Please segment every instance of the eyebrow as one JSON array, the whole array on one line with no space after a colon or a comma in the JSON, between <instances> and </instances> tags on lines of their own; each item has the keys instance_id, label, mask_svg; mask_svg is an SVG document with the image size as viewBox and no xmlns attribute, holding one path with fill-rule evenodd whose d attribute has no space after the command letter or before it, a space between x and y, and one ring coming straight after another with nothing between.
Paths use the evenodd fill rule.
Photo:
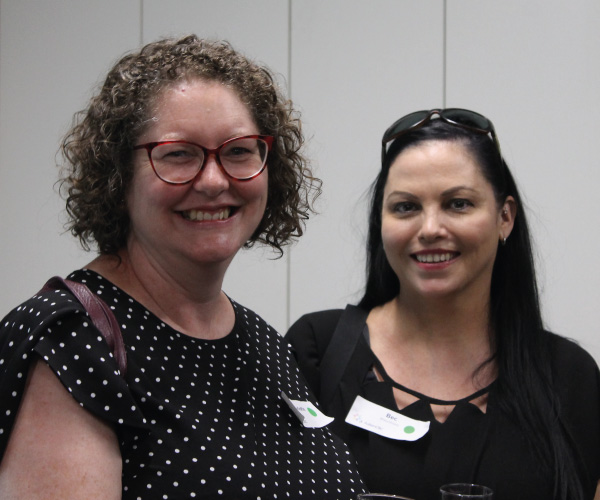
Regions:
<instances>
[{"instance_id":1,"label":"eyebrow","mask_svg":"<svg viewBox=\"0 0 600 500\"><path fill-rule=\"evenodd\" d=\"M442 192L442 195L445 196L451 195L462 191L467 191L475 193L476 189L473 188L468 186L461 185L449 189Z\"/></svg>"},{"instance_id":2,"label":"eyebrow","mask_svg":"<svg viewBox=\"0 0 600 500\"><path fill-rule=\"evenodd\" d=\"M463 185L459 185L448 189L442 192L442 196L446 197L458 193L462 191L467 191L476 194L477 190L468 186ZM419 198L415 194L408 192L396 190L391 192L387 197L388 198L391 196L403 196L409 198Z\"/></svg>"},{"instance_id":3,"label":"eyebrow","mask_svg":"<svg viewBox=\"0 0 600 500\"><path fill-rule=\"evenodd\" d=\"M415 198L417 197L413 194L409 192L395 190L395 191L390 192L386 198L388 198L392 196L403 196L409 198Z\"/></svg>"}]
</instances>

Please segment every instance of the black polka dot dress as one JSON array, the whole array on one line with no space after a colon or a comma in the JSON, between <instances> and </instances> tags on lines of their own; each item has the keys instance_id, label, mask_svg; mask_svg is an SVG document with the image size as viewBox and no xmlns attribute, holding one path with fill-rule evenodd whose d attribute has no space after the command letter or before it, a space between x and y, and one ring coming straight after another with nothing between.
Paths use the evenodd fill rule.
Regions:
<instances>
[{"instance_id":1,"label":"black polka dot dress","mask_svg":"<svg viewBox=\"0 0 600 500\"><path fill-rule=\"evenodd\" d=\"M240 498L264 499L283 498L353 499L364 489L353 458L345 445L325 428L315 429L305 428L281 398L281 390L292 400L313 400L285 343L260 317L233 301L236 324L229 336L216 340L202 340L179 333L161 321L128 295L94 272L83 269L72 274L69 278L84 283L112 308L121 328L128 356L127 376L122 377L107 345L79 303L68 292L52 291L34 296L3 319L0 328L0 452L4 453L22 394L30 361L36 354L43 358L82 407L114 425L119 439L123 463L123 499Z\"/></svg>"}]
</instances>

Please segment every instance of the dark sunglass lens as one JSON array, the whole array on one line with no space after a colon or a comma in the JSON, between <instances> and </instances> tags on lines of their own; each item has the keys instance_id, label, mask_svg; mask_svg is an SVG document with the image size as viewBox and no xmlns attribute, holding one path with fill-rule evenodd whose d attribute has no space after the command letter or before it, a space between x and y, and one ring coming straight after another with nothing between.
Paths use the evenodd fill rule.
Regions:
<instances>
[{"instance_id":1,"label":"dark sunglass lens","mask_svg":"<svg viewBox=\"0 0 600 500\"><path fill-rule=\"evenodd\" d=\"M458 109L451 109L443 110L443 117L452 122L458 123L458 124L486 131L490 131L492 128L490 121L482 115L468 110Z\"/></svg>"},{"instance_id":2,"label":"dark sunglass lens","mask_svg":"<svg viewBox=\"0 0 600 500\"><path fill-rule=\"evenodd\" d=\"M417 111L419 112L414 112L401 118L397 121L385 132L383 140L386 142L392 139L396 136L408 130L416 125L428 116L428 111Z\"/></svg>"}]
</instances>

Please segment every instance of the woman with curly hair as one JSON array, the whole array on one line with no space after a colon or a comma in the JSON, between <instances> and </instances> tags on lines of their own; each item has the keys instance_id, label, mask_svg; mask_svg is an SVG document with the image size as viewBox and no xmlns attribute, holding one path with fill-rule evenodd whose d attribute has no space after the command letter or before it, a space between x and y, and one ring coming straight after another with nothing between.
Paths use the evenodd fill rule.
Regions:
<instances>
[{"instance_id":1,"label":"woman with curly hair","mask_svg":"<svg viewBox=\"0 0 600 500\"><path fill-rule=\"evenodd\" d=\"M321 427L311 427L283 401L309 401L311 397L284 342L260 317L229 298L221 289L226 270L239 249L259 241L280 251L292 238L300 236L319 186L300 151L303 141L298 115L276 86L270 72L239 54L225 42L208 42L191 36L154 42L118 61L85 111L80 112L62 147L67 166L63 170L62 184L72 231L86 249L96 246L99 254L87 267L71 274L69 280L85 285L110 307L121 329L127 360L126 370L119 366L107 342L98 332L83 306L66 290L43 291L11 312L0 325L0 397L7 409L0 417L0 496L4 498L272 498L301 495L310 498L353 498L363 490L352 456L340 440Z\"/></svg>"}]
</instances>

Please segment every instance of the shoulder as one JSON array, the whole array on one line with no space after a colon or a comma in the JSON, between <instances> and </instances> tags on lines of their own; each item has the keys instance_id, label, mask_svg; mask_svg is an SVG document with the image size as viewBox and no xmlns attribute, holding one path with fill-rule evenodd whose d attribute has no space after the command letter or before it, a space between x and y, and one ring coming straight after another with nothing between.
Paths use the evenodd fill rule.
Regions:
<instances>
[{"instance_id":1,"label":"shoulder","mask_svg":"<svg viewBox=\"0 0 600 500\"><path fill-rule=\"evenodd\" d=\"M31 360L38 356L43 359L63 385L82 407L110 421L114 412L115 420L125 415L124 422L136 421L136 426L141 419L140 414L134 411L130 399L120 397L127 392L126 382L121 375L111 348L94 324L83 305L67 290L50 290L33 296L6 316L0 325L0 364L5 369L0 374L0 400L5 391L15 392L20 399L24 384L24 380L29 370Z\"/></svg>"},{"instance_id":2,"label":"shoulder","mask_svg":"<svg viewBox=\"0 0 600 500\"><path fill-rule=\"evenodd\" d=\"M355 345L358 338L364 327L369 312L355 305L348 305L344 310L340 309L325 310L304 315L289 329L286 338L292 347L301 355L304 350L317 351L320 358L332 341L335 342L335 348L342 348L348 344ZM341 335L335 334L337 328Z\"/></svg>"},{"instance_id":3,"label":"shoulder","mask_svg":"<svg viewBox=\"0 0 600 500\"><path fill-rule=\"evenodd\" d=\"M549 332L550 344L553 372L559 376L574 377L587 377L593 375L598 372L598 365L592 356L582 347L575 341L553 333Z\"/></svg>"},{"instance_id":4,"label":"shoulder","mask_svg":"<svg viewBox=\"0 0 600 500\"><path fill-rule=\"evenodd\" d=\"M290 345L301 371L316 397L321 398L328 402L332 391L347 370L353 371L358 366L360 372L366 351L359 348L366 319L368 312L358 307L350 305L343 309L325 310L304 315L295 322L286 335L286 340ZM353 359L358 360L358 365L354 364ZM372 360L368 359L366 363L371 364Z\"/></svg>"},{"instance_id":5,"label":"shoulder","mask_svg":"<svg viewBox=\"0 0 600 500\"><path fill-rule=\"evenodd\" d=\"M236 302L230 298L230 301L234 309L236 320L236 327L250 333L259 333L263 336L280 338L280 336L276 329L274 328L265 320L259 315L252 310Z\"/></svg>"},{"instance_id":6,"label":"shoulder","mask_svg":"<svg viewBox=\"0 0 600 500\"><path fill-rule=\"evenodd\" d=\"M320 396L320 382L321 362L329 344L336 326L343 312L340 308L310 313L299 318L287 332L285 339L289 345L301 371L307 383L317 398Z\"/></svg>"},{"instance_id":7,"label":"shoulder","mask_svg":"<svg viewBox=\"0 0 600 500\"><path fill-rule=\"evenodd\" d=\"M1 328L17 328L22 330L26 328L34 328L39 325L43 325L49 322L54 322L62 316L86 311L77 298L68 290L50 288L45 290L41 290L15 308L6 315L0 324ZM86 270L77 270L70 274L68 278L81 284L92 285L90 289L101 296L103 285L95 282L103 279L100 275Z\"/></svg>"},{"instance_id":8,"label":"shoulder","mask_svg":"<svg viewBox=\"0 0 600 500\"><path fill-rule=\"evenodd\" d=\"M296 349L301 348L307 344L311 344L318 348L321 352L325 350L330 341L337 324L344 311L343 309L329 309L310 313L302 316L291 326L286 335L286 340Z\"/></svg>"},{"instance_id":9,"label":"shoulder","mask_svg":"<svg viewBox=\"0 0 600 500\"><path fill-rule=\"evenodd\" d=\"M0 327L3 332L2 336L5 340L13 332L20 336L55 322L63 317L85 311L80 303L69 293L62 290L47 290L49 291L39 292L9 312L2 320Z\"/></svg>"},{"instance_id":10,"label":"shoulder","mask_svg":"<svg viewBox=\"0 0 600 500\"><path fill-rule=\"evenodd\" d=\"M554 334L549 332L550 338L551 368L555 386L561 400L566 407L579 407L583 401L587 401L596 408L596 414L600 419L600 372L596 361L586 350L573 340Z\"/></svg>"},{"instance_id":11,"label":"shoulder","mask_svg":"<svg viewBox=\"0 0 600 500\"><path fill-rule=\"evenodd\" d=\"M594 489L597 479L600 475L600 459L597 454L600 446L600 373L596 361L586 350L572 340L550 333L552 373L560 405L559 410L562 422L568 431L570 439L575 443L583 465L593 479Z\"/></svg>"},{"instance_id":12,"label":"shoulder","mask_svg":"<svg viewBox=\"0 0 600 500\"><path fill-rule=\"evenodd\" d=\"M580 422L587 421L586 426L592 425L596 431L600 433L600 373L597 363L589 353L574 341L555 334L550 334L551 370L554 386L559 398L563 410L567 416L574 421ZM585 407L585 411L580 410Z\"/></svg>"}]
</instances>

